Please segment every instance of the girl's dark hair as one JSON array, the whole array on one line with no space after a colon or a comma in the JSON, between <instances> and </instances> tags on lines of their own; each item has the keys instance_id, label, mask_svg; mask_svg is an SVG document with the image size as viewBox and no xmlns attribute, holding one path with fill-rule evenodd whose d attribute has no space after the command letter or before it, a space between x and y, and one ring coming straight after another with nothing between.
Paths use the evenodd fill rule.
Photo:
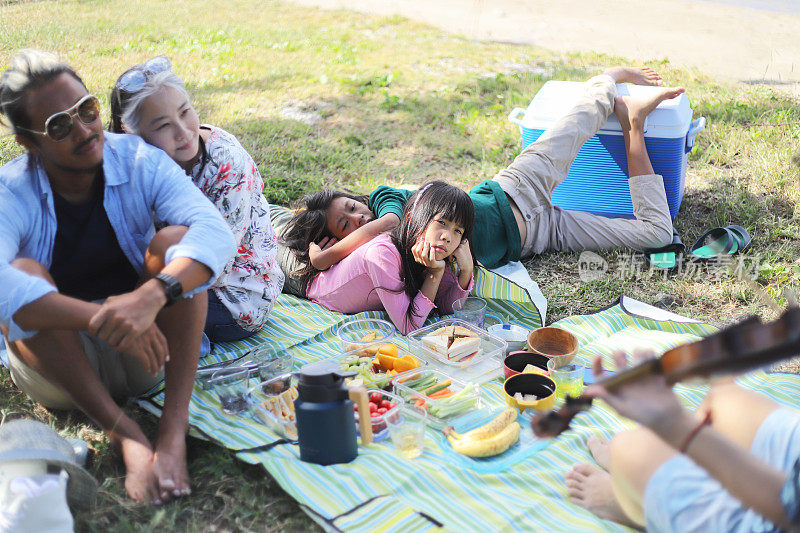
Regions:
<instances>
[{"instance_id":1,"label":"girl's dark hair","mask_svg":"<svg viewBox=\"0 0 800 533\"><path fill-rule=\"evenodd\" d=\"M310 262L308 251L310 242L318 242L325 237L332 237L327 228L327 211L331 204L336 198L345 197L366 204L368 203L368 197L364 195L356 195L341 191L331 190L322 190L305 196L301 201L303 208L296 213L284 229L280 237L282 243L290 249L303 267L292 274L300 276L305 287L318 272Z\"/></svg>"},{"instance_id":2,"label":"girl's dark hair","mask_svg":"<svg viewBox=\"0 0 800 533\"><path fill-rule=\"evenodd\" d=\"M441 181L433 181L423 186L409 198L404 208L400 224L393 231L391 237L401 257L401 269L400 276L402 284L401 290L406 293L411 302L407 312L406 320L410 322L413 316L419 316L416 312L414 301L423 284L425 267L414 260L411 249L433 219L438 216L458 224L464 228L462 239L468 239L474 265L476 262L472 239L474 220L474 205L468 194L460 189Z\"/></svg>"}]
</instances>

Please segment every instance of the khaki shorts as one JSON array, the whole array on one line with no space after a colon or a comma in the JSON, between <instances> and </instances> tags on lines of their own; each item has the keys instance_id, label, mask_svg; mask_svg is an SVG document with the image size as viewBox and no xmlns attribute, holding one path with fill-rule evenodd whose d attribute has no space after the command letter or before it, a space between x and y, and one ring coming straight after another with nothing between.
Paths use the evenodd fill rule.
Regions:
<instances>
[{"instance_id":1,"label":"khaki shorts","mask_svg":"<svg viewBox=\"0 0 800 533\"><path fill-rule=\"evenodd\" d=\"M160 382L163 378L163 371L154 377L146 372L138 360L131 355L118 351L102 340L92 336L88 332L80 331L80 336L87 359L112 397L116 399L122 399L143 394ZM27 396L46 407L56 409L79 409L65 390L49 381L36 371L20 361L6 339L6 346L12 380Z\"/></svg>"}]
</instances>

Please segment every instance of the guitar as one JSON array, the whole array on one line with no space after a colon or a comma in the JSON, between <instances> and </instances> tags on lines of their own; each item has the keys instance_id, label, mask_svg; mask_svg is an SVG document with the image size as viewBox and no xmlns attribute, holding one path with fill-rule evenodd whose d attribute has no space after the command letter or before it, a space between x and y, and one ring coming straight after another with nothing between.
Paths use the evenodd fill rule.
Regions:
<instances>
[{"instance_id":1,"label":"guitar","mask_svg":"<svg viewBox=\"0 0 800 533\"><path fill-rule=\"evenodd\" d=\"M659 374L671 385L690 378L708 378L728 374L741 373L796 356L800 353L800 307L790 307L775 321L765 324L756 317L752 316L737 324L725 328L698 341L676 347L664 353L660 358L648 359L628 369L595 381L610 390L648 375ZM571 421L578 413L591 408L592 398L581 396L575 398L567 396L563 405L558 410L537 414L531 422L532 429L538 437L556 437L568 428Z\"/></svg>"}]
</instances>

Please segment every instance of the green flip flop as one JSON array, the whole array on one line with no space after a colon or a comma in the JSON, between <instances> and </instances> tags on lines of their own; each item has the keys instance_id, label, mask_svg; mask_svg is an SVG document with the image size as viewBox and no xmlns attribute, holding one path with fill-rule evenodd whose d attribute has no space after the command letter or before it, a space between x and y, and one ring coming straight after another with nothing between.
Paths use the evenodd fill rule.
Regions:
<instances>
[{"instance_id":1,"label":"green flip flop","mask_svg":"<svg viewBox=\"0 0 800 533\"><path fill-rule=\"evenodd\" d=\"M667 270L675 268L680 261L685 251L685 246L682 242L678 233L673 226L673 238L671 243L663 247L657 248L647 248L642 251L647 262L654 267Z\"/></svg>"},{"instance_id":2,"label":"green flip flop","mask_svg":"<svg viewBox=\"0 0 800 533\"><path fill-rule=\"evenodd\" d=\"M709 230L699 237L689 251L691 257L696 261L709 261L714 259L721 255L731 255L738 252L740 243L744 241L743 236L737 234L728 227L717 227Z\"/></svg>"},{"instance_id":3,"label":"green flip flop","mask_svg":"<svg viewBox=\"0 0 800 533\"><path fill-rule=\"evenodd\" d=\"M741 226L737 225L729 225L725 227L732 232L734 236L737 240L738 248L738 252L743 252L748 249L752 241L751 237L747 230Z\"/></svg>"}]
</instances>

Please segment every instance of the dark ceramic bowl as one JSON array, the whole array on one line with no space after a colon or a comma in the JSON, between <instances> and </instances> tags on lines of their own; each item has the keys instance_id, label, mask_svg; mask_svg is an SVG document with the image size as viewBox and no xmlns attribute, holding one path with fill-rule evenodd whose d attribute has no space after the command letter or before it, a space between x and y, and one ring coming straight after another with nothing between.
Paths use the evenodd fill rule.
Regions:
<instances>
[{"instance_id":1,"label":"dark ceramic bowl","mask_svg":"<svg viewBox=\"0 0 800 533\"><path fill-rule=\"evenodd\" d=\"M530 373L521 373L506 379L504 383L504 390L506 402L510 406L518 408L521 412L528 408L532 408L541 411L551 410L554 406L556 385L549 377L538 374ZM537 400L532 402L520 401L513 397L517 393L532 395L537 396Z\"/></svg>"},{"instance_id":2,"label":"dark ceramic bowl","mask_svg":"<svg viewBox=\"0 0 800 533\"><path fill-rule=\"evenodd\" d=\"M548 375L547 366L548 359L546 356L532 352L522 351L514 351L505 357L503 370L506 379L518 374L522 373L526 366L530 364L539 369L543 375Z\"/></svg>"}]
</instances>

